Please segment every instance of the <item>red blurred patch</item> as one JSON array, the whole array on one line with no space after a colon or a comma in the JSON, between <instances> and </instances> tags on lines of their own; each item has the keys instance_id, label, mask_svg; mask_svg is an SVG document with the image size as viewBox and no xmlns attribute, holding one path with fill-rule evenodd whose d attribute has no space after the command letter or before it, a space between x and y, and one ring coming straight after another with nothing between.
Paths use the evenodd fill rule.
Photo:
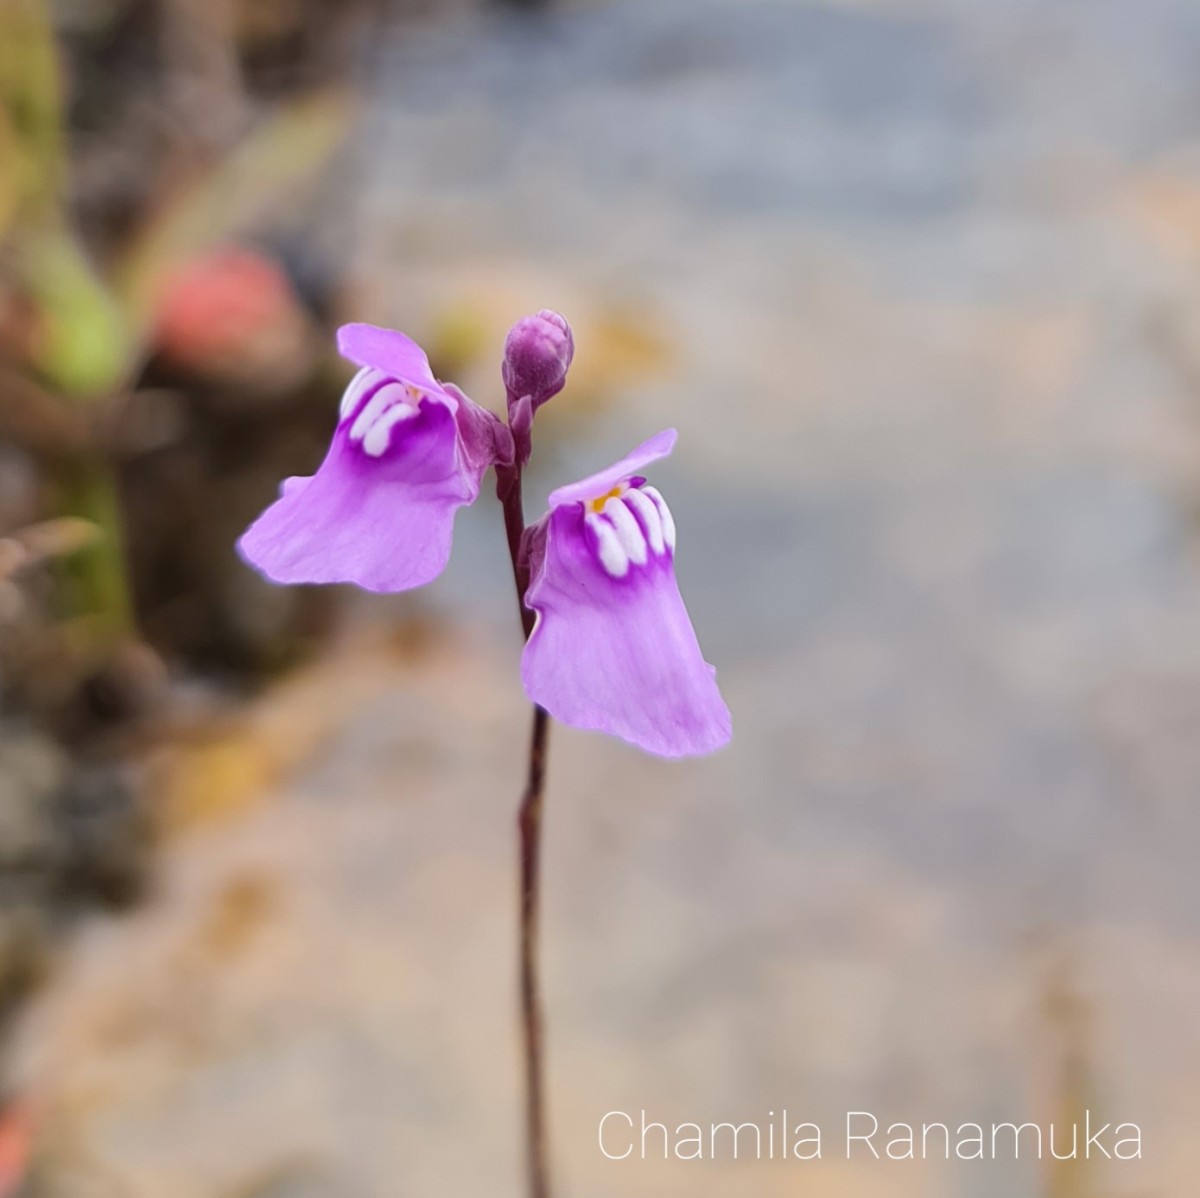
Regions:
<instances>
[{"instance_id":1,"label":"red blurred patch","mask_svg":"<svg viewBox=\"0 0 1200 1198\"><path fill-rule=\"evenodd\" d=\"M27 1177L31 1161L34 1132L34 1119L30 1105L16 1100L0 1111L0 1198L8 1198L15 1195Z\"/></svg>"},{"instance_id":2,"label":"red blurred patch","mask_svg":"<svg viewBox=\"0 0 1200 1198\"><path fill-rule=\"evenodd\" d=\"M241 351L252 352L254 341L292 319L298 304L287 275L280 265L262 253L243 247L223 247L189 260L171 271L162 290L157 321L157 349L176 364L202 368L214 362L224 362Z\"/></svg>"}]
</instances>

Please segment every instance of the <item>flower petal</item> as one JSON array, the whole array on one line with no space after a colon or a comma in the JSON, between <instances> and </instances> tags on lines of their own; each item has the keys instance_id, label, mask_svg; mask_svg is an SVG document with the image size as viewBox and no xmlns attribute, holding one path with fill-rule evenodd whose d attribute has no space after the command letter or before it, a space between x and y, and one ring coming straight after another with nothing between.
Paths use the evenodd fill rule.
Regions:
<instances>
[{"instance_id":1,"label":"flower petal","mask_svg":"<svg viewBox=\"0 0 1200 1198\"><path fill-rule=\"evenodd\" d=\"M401 332L363 323L350 323L339 328L337 335L338 350L342 357L360 366L371 367L391 378L417 385L423 389L441 392L442 388L433 376L427 356L418 344Z\"/></svg>"},{"instance_id":2,"label":"flower petal","mask_svg":"<svg viewBox=\"0 0 1200 1198\"><path fill-rule=\"evenodd\" d=\"M329 453L314 477L286 479L279 498L248 529L237 545L245 560L276 583L353 583L370 591L397 592L424 585L440 575L449 558L455 511L477 496L483 467L469 471L461 465L454 414L445 406L425 400L414 418L383 428L376 438L383 441L383 453L376 454L351 440L344 423L335 434Z\"/></svg>"},{"instance_id":3,"label":"flower petal","mask_svg":"<svg viewBox=\"0 0 1200 1198\"><path fill-rule=\"evenodd\" d=\"M670 758L707 753L724 746L731 738L731 717L717 687L714 670L703 657L676 581L672 556L666 548L650 552L644 565L631 560L622 574L600 560L602 545L581 505L559 506L532 529L528 544L533 577L526 601L539 618L522 657L522 677L529 697L562 722L615 735L653 753ZM621 463L622 478L637 454ZM597 479L618 481L617 475L607 471Z\"/></svg>"},{"instance_id":4,"label":"flower petal","mask_svg":"<svg viewBox=\"0 0 1200 1198\"><path fill-rule=\"evenodd\" d=\"M548 496L551 509L574 502L583 502L603 494L621 482L635 475L643 467L670 454L678 437L675 429L666 429L641 444L618 463L579 482L556 489Z\"/></svg>"}]
</instances>

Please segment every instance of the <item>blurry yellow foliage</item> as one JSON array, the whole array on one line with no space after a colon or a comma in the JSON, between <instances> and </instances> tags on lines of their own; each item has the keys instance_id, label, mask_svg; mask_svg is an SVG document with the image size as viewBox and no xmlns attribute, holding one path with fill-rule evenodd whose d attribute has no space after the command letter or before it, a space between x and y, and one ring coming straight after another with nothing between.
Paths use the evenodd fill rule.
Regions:
<instances>
[{"instance_id":1,"label":"blurry yellow foliage","mask_svg":"<svg viewBox=\"0 0 1200 1198\"><path fill-rule=\"evenodd\" d=\"M32 350L35 364L43 378L64 395L76 398L107 398L120 386L131 366L132 344L128 325L71 234L60 226L23 231L17 255L23 284L36 303L40 318Z\"/></svg>"},{"instance_id":2,"label":"blurry yellow foliage","mask_svg":"<svg viewBox=\"0 0 1200 1198\"><path fill-rule=\"evenodd\" d=\"M236 816L266 801L276 786L304 763L353 716L358 705L395 684L397 663L407 663L411 648L395 641L391 629L365 635L332 656L316 661L286 678L231 719L224 715L193 733L177 736L159 763L160 825L167 834Z\"/></svg>"},{"instance_id":3,"label":"blurry yellow foliage","mask_svg":"<svg viewBox=\"0 0 1200 1198\"><path fill-rule=\"evenodd\" d=\"M429 340L431 358L436 368L444 378L451 379L460 376L493 347L493 336L497 331L484 306L477 303L457 301L442 309L435 317Z\"/></svg>"},{"instance_id":4,"label":"blurry yellow foliage","mask_svg":"<svg viewBox=\"0 0 1200 1198\"><path fill-rule=\"evenodd\" d=\"M660 375L667 371L672 361L671 347L668 338L651 314L634 306L610 306L599 311L586 327L588 350L578 361L578 370L572 371L571 382L577 393L600 392L635 379Z\"/></svg>"},{"instance_id":5,"label":"blurry yellow foliage","mask_svg":"<svg viewBox=\"0 0 1200 1198\"><path fill-rule=\"evenodd\" d=\"M11 119L5 107L0 105L0 243L4 238L7 230L15 220L23 191L23 160Z\"/></svg>"},{"instance_id":6,"label":"blurry yellow foliage","mask_svg":"<svg viewBox=\"0 0 1200 1198\"><path fill-rule=\"evenodd\" d=\"M43 0L6 0L0 7L0 244L10 242L13 283L33 304L36 316L32 342L24 347L34 367L55 389L72 398L106 397L119 385L128 366L131 346L124 322L67 225L61 193L66 171L59 64L47 7Z\"/></svg>"},{"instance_id":7,"label":"blurry yellow foliage","mask_svg":"<svg viewBox=\"0 0 1200 1198\"><path fill-rule=\"evenodd\" d=\"M174 755L169 769L162 813L164 830L171 831L235 815L257 804L279 773L282 765L274 746L253 730L231 731L225 735L183 746Z\"/></svg>"},{"instance_id":8,"label":"blurry yellow foliage","mask_svg":"<svg viewBox=\"0 0 1200 1198\"><path fill-rule=\"evenodd\" d=\"M45 0L5 0L0 6L0 104L10 139L2 177L18 192L18 200L35 212L44 213L55 205L63 179L65 166L61 90L57 54Z\"/></svg>"}]
</instances>

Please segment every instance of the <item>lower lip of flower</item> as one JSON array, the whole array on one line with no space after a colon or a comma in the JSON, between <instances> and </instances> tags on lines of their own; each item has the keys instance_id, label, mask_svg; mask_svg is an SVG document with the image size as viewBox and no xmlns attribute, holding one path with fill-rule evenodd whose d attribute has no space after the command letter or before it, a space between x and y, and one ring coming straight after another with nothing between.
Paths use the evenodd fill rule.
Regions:
<instances>
[{"instance_id":1,"label":"lower lip of flower","mask_svg":"<svg viewBox=\"0 0 1200 1198\"><path fill-rule=\"evenodd\" d=\"M584 523L594 537L593 550L600 565L611 578L624 578L632 567L646 566L651 559L671 555L675 546L675 525L667 505L654 487L632 485L626 482L585 503Z\"/></svg>"}]
</instances>

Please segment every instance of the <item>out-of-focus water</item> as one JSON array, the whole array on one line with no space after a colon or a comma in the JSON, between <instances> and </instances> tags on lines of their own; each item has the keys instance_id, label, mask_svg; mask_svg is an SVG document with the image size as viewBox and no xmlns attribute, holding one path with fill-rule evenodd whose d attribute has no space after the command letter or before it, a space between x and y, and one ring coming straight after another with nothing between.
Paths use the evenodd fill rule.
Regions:
<instances>
[{"instance_id":1,"label":"out-of-focus water","mask_svg":"<svg viewBox=\"0 0 1200 1198\"><path fill-rule=\"evenodd\" d=\"M497 17L397 31L374 59L380 94L364 137L359 267L379 319L434 336L438 313L478 310L502 323L529 307L558 306L576 321L578 386L547 408L533 495L603 465L661 426L681 429L676 457L654 474L680 525L680 580L735 715L735 744L713 761L665 766L598 739L558 730L552 750L545 926L556 1145L569 1193L951 1195L1192 1194L1197 1158L1200 787L1200 590L1194 541L1200 295L1200 8L1184 0L850 3L664 1L564 8L534 22ZM223 1029L182 1064L149 1066L162 1101L147 1114L135 1086L112 1081L100 1122L73 1106L86 1068L61 1065L62 1117L119 1176L167 1178L180 1196L261 1192L234 1183L281 1160L319 1194L518 1193L509 986L511 807L521 757L513 614L495 512L464 513L455 562L437 593L475 626L462 647L360 694L330 665L344 724L267 808L178 848L171 901L86 943L64 987L120 1009L124 991L97 947L171 976L172 948L195 934L187 913L249 868L280 892L275 968L233 961L199 1023ZM1139 1122L1146 1141L1141 1165L1080 1168L1069 1183L1035 1163L769 1166L613 1164L597 1153L596 1121L612 1108L674 1120L758 1119L783 1104L832 1124L849 1108L913 1122L1048 1118L1085 1098L1106 1120ZM120 1061L106 1041L75 1051L73 1001L59 995L37 1034L83 1061ZM298 1131L213 1139L207 1133L277 1097ZM621 368L630 337L657 345L655 368ZM467 382L482 398L494 384L490 363ZM170 1012L153 1033L173 1044Z\"/></svg>"}]
</instances>

